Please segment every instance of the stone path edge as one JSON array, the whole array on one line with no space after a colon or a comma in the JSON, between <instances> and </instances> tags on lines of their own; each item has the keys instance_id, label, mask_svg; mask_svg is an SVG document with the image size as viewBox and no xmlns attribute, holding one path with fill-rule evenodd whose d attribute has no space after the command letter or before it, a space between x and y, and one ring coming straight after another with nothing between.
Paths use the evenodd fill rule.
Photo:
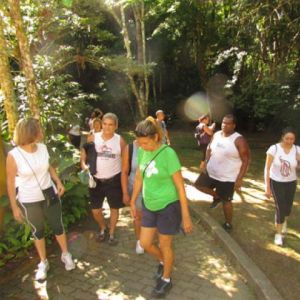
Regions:
<instances>
[{"instance_id":1,"label":"stone path edge","mask_svg":"<svg viewBox=\"0 0 300 300\"><path fill-rule=\"evenodd\" d=\"M283 300L282 296L278 292L271 282L261 270L253 261L242 249L237 243L213 218L209 216L206 212L198 211L191 204L190 206L191 215L207 229L211 232L214 237L219 241L231 259L233 259L248 281L250 285L253 289L258 299L271 300Z\"/></svg>"}]
</instances>

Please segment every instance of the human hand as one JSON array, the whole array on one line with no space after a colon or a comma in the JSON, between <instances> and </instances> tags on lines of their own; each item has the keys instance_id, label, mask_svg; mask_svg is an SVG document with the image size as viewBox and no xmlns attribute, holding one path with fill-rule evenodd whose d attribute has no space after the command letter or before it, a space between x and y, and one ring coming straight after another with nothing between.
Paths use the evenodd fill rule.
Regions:
<instances>
[{"instance_id":1,"label":"human hand","mask_svg":"<svg viewBox=\"0 0 300 300\"><path fill-rule=\"evenodd\" d=\"M94 134L89 134L87 137L87 142L89 143L94 142L95 138Z\"/></svg>"},{"instance_id":2,"label":"human hand","mask_svg":"<svg viewBox=\"0 0 300 300\"><path fill-rule=\"evenodd\" d=\"M267 188L266 186L265 195L267 198L268 199L270 199L272 195L272 193L270 187L268 186Z\"/></svg>"},{"instance_id":3,"label":"human hand","mask_svg":"<svg viewBox=\"0 0 300 300\"><path fill-rule=\"evenodd\" d=\"M59 197L60 197L64 194L65 190L64 186L63 185L59 180L57 183L57 188Z\"/></svg>"},{"instance_id":4,"label":"human hand","mask_svg":"<svg viewBox=\"0 0 300 300\"><path fill-rule=\"evenodd\" d=\"M134 202L132 201L130 201L131 215L134 220L136 217L136 207Z\"/></svg>"},{"instance_id":5,"label":"human hand","mask_svg":"<svg viewBox=\"0 0 300 300\"><path fill-rule=\"evenodd\" d=\"M19 223L23 223L24 221L24 216L20 208L17 205L17 207L13 209L13 215L15 220Z\"/></svg>"},{"instance_id":6,"label":"human hand","mask_svg":"<svg viewBox=\"0 0 300 300\"><path fill-rule=\"evenodd\" d=\"M183 216L182 221L182 225L184 226L182 226L185 233L191 233L193 229L193 225L191 220L190 215L186 215L188 216Z\"/></svg>"},{"instance_id":7,"label":"human hand","mask_svg":"<svg viewBox=\"0 0 300 300\"><path fill-rule=\"evenodd\" d=\"M242 179L237 179L234 185L234 187L235 191L240 192L241 192L241 187L243 182Z\"/></svg>"},{"instance_id":8,"label":"human hand","mask_svg":"<svg viewBox=\"0 0 300 300\"><path fill-rule=\"evenodd\" d=\"M125 206L129 206L130 204L130 197L128 193L126 194L127 193L123 193L123 203Z\"/></svg>"}]
</instances>

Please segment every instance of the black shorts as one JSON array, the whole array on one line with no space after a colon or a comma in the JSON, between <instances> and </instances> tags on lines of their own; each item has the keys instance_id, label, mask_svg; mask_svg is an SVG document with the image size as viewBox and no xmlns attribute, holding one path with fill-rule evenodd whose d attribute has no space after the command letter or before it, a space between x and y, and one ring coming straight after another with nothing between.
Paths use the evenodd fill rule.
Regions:
<instances>
[{"instance_id":1,"label":"black shorts","mask_svg":"<svg viewBox=\"0 0 300 300\"><path fill-rule=\"evenodd\" d=\"M156 228L160 234L169 235L174 235L179 232L180 228L181 220L181 207L179 201L175 201L166 206L164 209L157 211L151 211L146 208L143 203L142 214L142 222L141 226L149 228Z\"/></svg>"},{"instance_id":2,"label":"black shorts","mask_svg":"<svg viewBox=\"0 0 300 300\"><path fill-rule=\"evenodd\" d=\"M110 208L117 209L121 208L124 206L123 202L123 198L121 184L121 174L118 174L113 177L109 179L105 180L101 180L94 178L96 182L96 188L89 188L90 199L90 203L91 209L98 209L102 208L103 202L106 197Z\"/></svg>"},{"instance_id":3,"label":"black shorts","mask_svg":"<svg viewBox=\"0 0 300 300\"><path fill-rule=\"evenodd\" d=\"M217 195L221 198L222 201L230 201L233 199L234 189L234 182L227 182L219 181L210 177L209 176L207 172L202 172L194 184L196 188L201 189L201 187L209 188L215 190Z\"/></svg>"}]
</instances>

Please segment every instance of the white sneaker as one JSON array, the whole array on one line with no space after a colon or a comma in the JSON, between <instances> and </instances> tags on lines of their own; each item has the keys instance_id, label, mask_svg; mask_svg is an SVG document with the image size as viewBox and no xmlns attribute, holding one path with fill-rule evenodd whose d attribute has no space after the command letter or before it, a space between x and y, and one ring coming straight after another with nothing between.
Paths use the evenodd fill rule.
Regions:
<instances>
[{"instance_id":1,"label":"white sneaker","mask_svg":"<svg viewBox=\"0 0 300 300\"><path fill-rule=\"evenodd\" d=\"M65 265L65 267L66 271L70 271L74 269L76 268L74 267L76 267L74 262L72 258L72 255L68 252L64 253L63 252L61 256L61 260Z\"/></svg>"},{"instance_id":2,"label":"white sneaker","mask_svg":"<svg viewBox=\"0 0 300 300\"><path fill-rule=\"evenodd\" d=\"M282 236L281 234L275 234L274 243L275 245L282 246L283 245L283 241Z\"/></svg>"},{"instance_id":3,"label":"white sneaker","mask_svg":"<svg viewBox=\"0 0 300 300\"><path fill-rule=\"evenodd\" d=\"M285 236L287 233L287 221L286 219L282 225L282 232Z\"/></svg>"},{"instance_id":4,"label":"white sneaker","mask_svg":"<svg viewBox=\"0 0 300 300\"><path fill-rule=\"evenodd\" d=\"M43 261L41 261L38 265L38 269L35 275L35 280L39 281L40 280L45 280L47 276L47 271L48 271L50 267L49 266L48 260L47 259Z\"/></svg>"},{"instance_id":5,"label":"white sneaker","mask_svg":"<svg viewBox=\"0 0 300 300\"><path fill-rule=\"evenodd\" d=\"M136 243L136 253L139 254L144 254L144 249L141 247L139 239Z\"/></svg>"}]
</instances>

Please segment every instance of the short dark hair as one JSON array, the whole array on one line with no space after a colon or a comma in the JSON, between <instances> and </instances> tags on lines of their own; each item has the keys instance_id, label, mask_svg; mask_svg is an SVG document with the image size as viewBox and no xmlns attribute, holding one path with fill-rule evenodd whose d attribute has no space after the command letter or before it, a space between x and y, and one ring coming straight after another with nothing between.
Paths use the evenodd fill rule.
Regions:
<instances>
[{"instance_id":1,"label":"short dark hair","mask_svg":"<svg viewBox=\"0 0 300 300\"><path fill-rule=\"evenodd\" d=\"M288 127L283 128L281 132L281 137L283 137L287 134L290 133L294 134L294 135L296 139L297 135L296 130L292 127L288 126Z\"/></svg>"},{"instance_id":2,"label":"short dark hair","mask_svg":"<svg viewBox=\"0 0 300 300\"><path fill-rule=\"evenodd\" d=\"M198 120L201 122L203 120L210 117L209 116L208 114L204 114L200 116Z\"/></svg>"},{"instance_id":3,"label":"short dark hair","mask_svg":"<svg viewBox=\"0 0 300 300\"><path fill-rule=\"evenodd\" d=\"M237 124L237 120L235 115L231 114L227 114L222 118L225 119L223 118L231 119L234 124L236 125Z\"/></svg>"}]
</instances>

